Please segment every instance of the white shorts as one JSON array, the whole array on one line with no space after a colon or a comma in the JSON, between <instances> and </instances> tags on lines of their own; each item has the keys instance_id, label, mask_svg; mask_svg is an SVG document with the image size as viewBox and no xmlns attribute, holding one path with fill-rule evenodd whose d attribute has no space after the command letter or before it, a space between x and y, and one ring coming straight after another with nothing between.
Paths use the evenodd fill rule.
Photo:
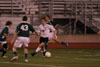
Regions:
<instances>
[{"instance_id":1,"label":"white shorts","mask_svg":"<svg viewBox=\"0 0 100 67\"><path fill-rule=\"evenodd\" d=\"M4 46L2 45L7 43L7 41L6 41L0 41L1 46Z\"/></svg>"},{"instance_id":2,"label":"white shorts","mask_svg":"<svg viewBox=\"0 0 100 67\"><path fill-rule=\"evenodd\" d=\"M27 37L18 37L14 44L15 47L21 48L22 46L23 45L25 46L23 47L28 47L28 45L30 41L31 40Z\"/></svg>"},{"instance_id":3,"label":"white shorts","mask_svg":"<svg viewBox=\"0 0 100 67\"><path fill-rule=\"evenodd\" d=\"M55 33L49 33L49 40L55 39L54 34ZM57 34L56 37L57 39Z\"/></svg>"}]
</instances>

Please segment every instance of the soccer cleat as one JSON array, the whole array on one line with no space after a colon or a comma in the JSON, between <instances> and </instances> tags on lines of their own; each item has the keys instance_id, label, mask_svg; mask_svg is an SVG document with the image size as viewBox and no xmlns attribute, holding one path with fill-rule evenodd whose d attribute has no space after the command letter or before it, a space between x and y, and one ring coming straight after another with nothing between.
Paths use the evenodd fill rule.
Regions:
<instances>
[{"instance_id":1,"label":"soccer cleat","mask_svg":"<svg viewBox=\"0 0 100 67\"><path fill-rule=\"evenodd\" d=\"M25 62L28 63L28 59L25 59Z\"/></svg>"},{"instance_id":2,"label":"soccer cleat","mask_svg":"<svg viewBox=\"0 0 100 67\"><path fill-rule=\"evenodd\" d=\"M36 52L30 54L33 56L37 55L36 54Z\"/></svg>"},{"instance_id":3,"label":"soccer cleat","mask_svg":"<svg viewBox=\"0 0 100 67\"><path fill-rule=\"evenodd\" d=\"M62 44L68 48L69 48L69 44L64 42L61 42L61 44Z\"/></svg>"},{"instance_id":4,"label":"soccer cleat","mask_svg":"<svg viewBox=\"0 0 100 67\"><path fill-rule=\"evenodd\" d=\"M6 56L1 56L4 58L9 58Z\"/></svg>"},{"instance_id":5,"label":"soccer cleat","mask_svg":"<svg viewBox=\"0 0 100 67\"><path fill-rule=\"evenodd\" d=\"M70 48L69 44L67 43L66 42L66 47L69 48Z\"/></svg>"},{"instance_id":6,"label":"soccer cleat","mask_svg":"<svg viewBox=\"0 0 100 67\"><path fill-rule=\"evenodd\" d=\"M47 52L43 52L43 56L45 56L45 53Z\"/></svg>"},{"instance_id":7,"label":"soccer cleat","mask_svg":"<svg viewBox=\"0 0 100 67\"><path fill-rule=\"evenodd\" d=\"M18 56L14 56L16 57L11 58L11 62L12 61L18 60Z\"/></svg>"}]
</instances>

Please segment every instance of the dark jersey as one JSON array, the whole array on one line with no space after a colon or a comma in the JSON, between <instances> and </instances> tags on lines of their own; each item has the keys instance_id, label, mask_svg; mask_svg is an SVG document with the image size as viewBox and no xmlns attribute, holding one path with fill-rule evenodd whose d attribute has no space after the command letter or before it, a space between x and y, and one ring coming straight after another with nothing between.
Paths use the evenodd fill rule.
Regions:
<instances>
[{"instance_id":1,"label":"dark jersey","mask_svg":"<svg viewBox=\"0 0 100 67\"><path fill-rule=\"evenodd\" d=\"M52 21L46 23L50 25L52 25L55 29L56 24ZM52 30L50 30L50 33L52 33Z\"/></svg>"},{"instance_id":2,"label":"dark jersey","mask_svg":"<svg viewBox=\"0 0 100 67\"><path fill-rule=\"evenodd\" d=\"M55 27L56 25L57 24L52 21L46 23Z\"/></svg>"},{"instance_id":3,"label":"dark jersey","mask_svg":"<svg viewBox=\"0 0 100 67\"><path fill-rule=\"evenodd\" d=\"M6 27L1 31L0 36L0 41L6 41L6 37L3 35L6 34L8 35L9 31L8 27Z\"/></svg>"},{"instance_id":4,"label":"dark jersey","mask_svg":"<svg viewBox=\"0 0 100 67\"><path fill-rule=\"evenodd\" d=\"M18 37L29 37L30 33L30 30L32 32L36 31L34 29L30 24L26 23L21 23L17 26L16 31L17 33L18 31Z\"/></svg>"}]
</instances>

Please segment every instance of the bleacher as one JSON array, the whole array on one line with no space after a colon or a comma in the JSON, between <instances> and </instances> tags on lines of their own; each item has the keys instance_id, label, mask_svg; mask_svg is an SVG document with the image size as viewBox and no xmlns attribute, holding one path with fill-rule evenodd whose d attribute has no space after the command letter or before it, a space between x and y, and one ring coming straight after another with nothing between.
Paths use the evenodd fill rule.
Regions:
<instances>
[{"instance_id":1,"label":"bleacher","mask_svg":"<svg viewBox=\"0 0 100 67\"><path fill-rule=\"evenodd\" d=\"M34 5L34 2L30 3L32 2L30 0L26 1L28 0L0 0L0 14L20 14L18 15L24 14L22 15L29 14L35 14L36 11L38 11L38 5Z\"/></svg>"},{"instance_id":2,"label":"bleacher","mask_svg":"<svg viewBox=\"0 0 100 67\"><path fill-rule=\"evenodd\" d=\"M86 25L85 28L86 26L91 28L92 29L96 28L95 29L97 28L95 27L100 28L96 26L98 25L94 25L93 22L91 22L91 20L94 21L96 21L95 24L97 23L99 24L100 22L97 20L92 19L95 18L100 18L100 1L98 0L90 0L92 1L88 0L0 0L0 16L10 15L13 16L28 15L29 17L33 17L32 18L30 22L32 22L32 25L36 25L35 26L40 24L39 19L43 16L48 14L52 17L53 21L55 19L76 19L78 23L79 20L81 24L82 22L84 28L84 25ZM67 24L70 24L71 21L68 23L65 21ZM73 23L72 25L75 23L71 22ZM65 25L68 26L70 25ZM85 18L85 22L84 20ZM76 24L76 21L75 22Z\"/></svg>"}]
</instances>

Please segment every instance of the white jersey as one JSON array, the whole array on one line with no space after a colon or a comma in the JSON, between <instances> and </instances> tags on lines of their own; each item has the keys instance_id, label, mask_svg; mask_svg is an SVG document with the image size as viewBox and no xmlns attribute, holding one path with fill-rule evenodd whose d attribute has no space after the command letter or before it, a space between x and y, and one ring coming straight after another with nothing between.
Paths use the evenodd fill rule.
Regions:
<instances>
[{"instance_id":1,"label":"white jersey","mask_svg":"<svg viewBox=\"0 0 100 67\"><path fill-rule=\"evenodd\" d=\"M39 32L40 32L40 36L43 37L49 37L50 30L53 31L55 31L55 29L52 25L44 24L46 25L41 24L39 27L38 33Z\"/></svg>"}]
</instances>

